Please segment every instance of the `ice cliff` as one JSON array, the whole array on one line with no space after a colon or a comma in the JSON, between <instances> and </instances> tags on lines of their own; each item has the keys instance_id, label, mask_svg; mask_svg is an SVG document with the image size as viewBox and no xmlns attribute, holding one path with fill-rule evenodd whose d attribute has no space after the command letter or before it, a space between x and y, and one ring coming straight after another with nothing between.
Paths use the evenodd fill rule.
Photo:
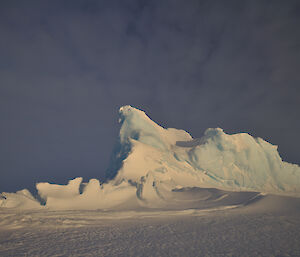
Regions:
<instances>
[{"instance_id":1,"label":"ice cliff","mask_svg":"<svg viewBox=\"0 0 300 257\"><path fill-rule=\"evenodd\" d=\"M199 139L193 139L190 134L185 131L171 128L165 129L154 122L142 111L130 106L122 106L119 111L119 119L121 126L119 138L111 158L110 166L107 172L107 181L101 184L98 180L92 179L87 183L82 183L82 177L71 180L68 185L55 185L47 183L38 183L37 188L39 195L46 203L46 207L58 209L96 209L125 208L133 206L161 207L171 202L175 192L184 188L192 187L205 188L214 188L231 191L255 191L259 192L300 196L300 166L282 161L276 147L260 138L254 138L246 133L229 135L219 128L210 128L206 130L203 137ZM0 199L0 207L14 207L21 206L23 202L27 208L32 200L32 207L36 207L36 201L28 191L21 191L15 194L9 193L3 193Z\"/></svg>"}]
</instances>

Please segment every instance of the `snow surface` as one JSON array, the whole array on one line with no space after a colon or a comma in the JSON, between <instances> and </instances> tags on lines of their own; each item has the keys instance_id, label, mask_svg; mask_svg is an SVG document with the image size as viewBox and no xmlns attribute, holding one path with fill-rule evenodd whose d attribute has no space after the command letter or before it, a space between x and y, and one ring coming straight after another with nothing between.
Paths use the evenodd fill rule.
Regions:
<instances>
[{"instance_id":1,"label":"snow surface","mask_svg":"<svg viewBox=\"0 0 300 257\"><path fill-rule=\"evenodd\" d=\"M131 256L247 256L269 256L300 256L300 198L267 195L256 199L234 208L192 209L169 211L164 210L142 211L94 211L88 210L74 211L24 210L20 212L12 209L0 209L0 256ZM235 192L236 197L242 192ZM212 189L211 193L216 196Z\"/></svg>"},{"instance_id":2,"label":"snow surface","mask_svg":"<svg viewBox=\"0 0 300 257\"><path fill-rule=\"evenodd\" d=\"M254 138L246 133L227 135L221 128L207 129L203 137L199 139L193 139L190 134L185 131L171 128L165 129L154 122L142 111L130 106L122 106L119 111L121 127L118 142L112 155L111 164L107 172L107 181L103 183L96 179L92 179L87 183L83 183L81 178L75 178L66 185L58 185L46 183L38 183L36 186L39 196L37 200L25 189L16 193L2 193L0 200L0 207L24 209L32 208L66 210L79 210L83 209L96 210L128 209L151 208L179 209L183 206L189 207L189 199L182 200L183 192L187 189L195 187L205 189L213 188L221 190L234 191L248 191L296 196L300 197L300 166L284 162L280 157L276 147L260 138ZM39 201L46 204L40 205ZM181 188L182 194L178 194Z\"/></svg>"}]
</instances>

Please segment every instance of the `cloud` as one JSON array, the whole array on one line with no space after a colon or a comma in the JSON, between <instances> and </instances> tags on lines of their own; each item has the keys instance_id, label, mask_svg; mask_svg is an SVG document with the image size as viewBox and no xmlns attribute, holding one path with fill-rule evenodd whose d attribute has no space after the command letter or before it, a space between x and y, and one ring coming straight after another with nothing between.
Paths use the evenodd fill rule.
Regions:
<instances>
[{"instance_id":1,"label":"cloud","mask_svg":"<svg viewBox=\"0 0 300 257\"><path fill-rule=\"evenodd\" d=\"M155 121L165 126L182 128L199 137L206 128L219 126L229 133L244 131L267 139L271 142L280 145L279 150L285 160L300 163L295 149L299 143L298 133L300 126L298 116L299 74L299 4L295 1L273 1L271 5L268 1L152 1L111 1L107 2L91 1L29 1L17 4L11 1L6 3L0 11L1 58L0 63L0 118L2 126L0 130L1 142L5 142L0 151L2 169L11 172L12 176L20 175L21 168L33 177L37 174L48 181L58 176L65 182L72 174L82 176L82 169L90 177L102 175L107 165L110 150L117 135L116 111L120 105L129 104L145 110ZM0 186L10 184L3 181ZM27 150L32 141L34 146Z\"/></svg>"}]
</instances>

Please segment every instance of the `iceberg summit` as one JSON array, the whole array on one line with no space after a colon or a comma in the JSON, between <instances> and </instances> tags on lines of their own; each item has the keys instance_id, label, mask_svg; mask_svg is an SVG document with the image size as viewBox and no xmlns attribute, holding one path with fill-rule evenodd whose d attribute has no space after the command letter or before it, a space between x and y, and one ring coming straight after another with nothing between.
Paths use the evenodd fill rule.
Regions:
<instances>
[{"instance_id":1,"label":"iceberg summit","mask_svg":"<svg viewBox=\"0 0 300 257\"><path fill-rule=\"evenodd\" d=\"M0 208L34 209L39 208L72 210L81 209L99 209L103 210L118 209L158 208L165 209L196 208L200 206L212 207L216 203L238 204L236 194L244 201L266 194L286 195L300 197L300 166L282 161L276 147L260 138L255 138L246 133L240 133L231 135L227 134L220 128L210 128L206 130L203 137L199 139L193 139L190 134L182 130L171 128L165 129L154 122L142 111L130 106L122 106L119 111L119 119L121 126L118 141L112 154L109 167L106 173L107 180L102 183L96 179L92 179L87 183L83 183L81 178L75 178L66 185L60 185L44 183L37 183L38 198L36 198L26 189L13 193L2 193L0 197Z\"/></svg>"}]
</instances>

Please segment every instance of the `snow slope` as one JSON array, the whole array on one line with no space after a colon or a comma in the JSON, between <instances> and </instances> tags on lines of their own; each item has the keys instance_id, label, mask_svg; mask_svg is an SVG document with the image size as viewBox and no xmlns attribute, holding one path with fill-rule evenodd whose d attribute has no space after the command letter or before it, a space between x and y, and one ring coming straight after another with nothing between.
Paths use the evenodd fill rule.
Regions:
<instances>
[{"instance_id":1,"label":"snow slope","mask_svg":"<svg viewBox=\"0 0 300 257\"><path fill-rule=\"evenodd\" d=\"M196 208L195 201L200 206L213 206L209 204L216 199L218 204L225 203L219 200L224 198L227 205L234 204L230 200L231 194L224 191L247 191L300 196L300 166L282 161L275 146L259 138L254 138L248 134L244 133L229 135L219 128L213 129L207 129L203 137L199 139L194 139L185 131L171 128L165 129L155 123L142 111L130 106L122 106L119 111L121 127L118 142L112 155L110 167L107 172L107 181L103 184L96 179L92 179L87 183L82 183L82 178L73 179L66 185L57 185L46 183L38 183L36 186L40 197L46 205L42 206L25 190L15 193L3 193L0 199L0 207L11 208L39 208L62 209L100 209L104 210L113 209L163 208L165 209ZM190 191L197 187L197 191ZM203 205L203 200L208 202ZM215 188L215 192L210 188Z\"/></svg>"}]
</instances>

